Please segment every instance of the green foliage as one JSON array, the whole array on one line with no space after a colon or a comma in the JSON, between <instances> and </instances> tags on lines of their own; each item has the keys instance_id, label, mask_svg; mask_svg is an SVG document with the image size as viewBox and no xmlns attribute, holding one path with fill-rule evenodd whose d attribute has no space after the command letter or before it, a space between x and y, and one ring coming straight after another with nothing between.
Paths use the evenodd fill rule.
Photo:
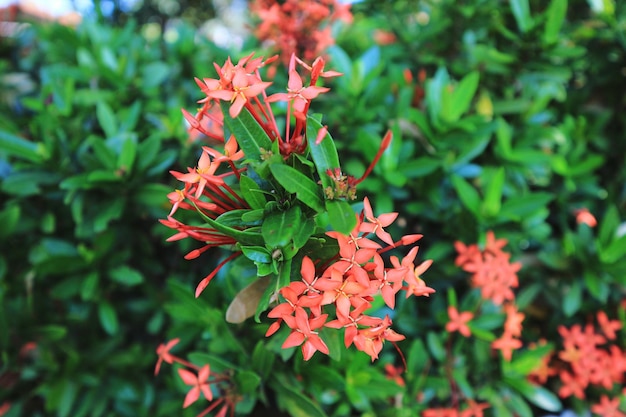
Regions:
<instances>
[{"instance_id":1,"label":"green foliage","mask_svg":"<svg viewBox=\"0 0 626 417\"><path fill-rule=\"evenodd\" d=\"M364 1L353 6L355 19L330 49L327 67L344 73L314 105L336 138L308 144L323 188L333 185L324 171L342 166L355 177L364 173L387 128L393 131L393 140L371 175L358 186L359 197L368 196L379 212L401 212L402 234L423 233L421 256L435 261L423 279L438 291L429 298L398 300L393 320L407 339L397 343L407 362L402 386L385 377L384 366L403 362L389 346L374 364L363 353L344 349L341 336L325 335L331 354L305 362L291 349L281 349L286 331L265 340L267 325L261 312L268 307L273 290L291 278L292 262L272 259L274 247L315 245L313 214L322 213L336 230L351 230L354 210L344 201L325 201L316 183L301 173L311 168L298 161L269 165L264 160L275 146L248 116L226 120L226 128L244 138L239 144L257 171L242 173L240 192L252 210L211 221L214 227L243 241L243 257L231 262L200 298L194 298L193 285L220 261L208 255L203 265L181 259L193 247L165 243L168 231L156 222L169 214L167 195L175 186L167 171L184 169L201 148L190 142L180 110L199 98L193 78L213 75L212 61L223 62L227 53L197 38L195 28L178 23L176 41L148 36L147 26L110 27L88 21L76 28L35 25L0 50L0 147L0 401L13 404L6 416L194 416L200 408L181 409L186 387L166 364L154 379L155 346L172 337L182 338L173 351L200 366L209 363L213 372L232 372L233 389L242 397L236 412L241 415L346 416L412 416L432 407L448 405L452 395L492 404L485 415L530 416L572 408L581 413L594 402L558 398L559 380L553 377L540 386L526 377L563 343L557 327L584 324L600 310L626 323L623 302L626 285L626 158L624 106L625 8L618 2L506 0L417 2L404 0L390 2ZM507 250L522 263L516 306L525 314L523 348L514 352L511 361L501 360L490 344L500 336L507 315L482 300L455 263L454 241L483 244L488 229L508 240ZM262 289L256 319L239 324L226 323L225 312L231 300L257 276L274 276ZM264 216L269 201L260 178L270 177L295 196L298 205ZM445 331L447 305L478 313L469 323L471 339ZM599 221L595 228L575 220L579 209L588 209ZM376 30L391 31L397 41L379 45L373 41ZM311 117L307 137L316 137L322 122ZM259 229L253 233L232 228L243 221ZM542 339L549 343L529 348L529 344ZM616 343L624 344L623 329Z\"/></svg>"},{"instance_id":2,"label":"green foliage","mask_svg":"<svg viewBox=\"0 0 626 417\"><path fill-rule=\"evenodd\" d=\"M170 274L184 274L190 266L179 261L182 256L164 244L165 233L155 226L157 219L167 216L167 194L172 188L166 171L191 152L179 108L193 99L193 77L210 59L223 53L209 43L198 43L195 50L183 51L184 37L175 42L145 38L132 22L119 29L87 21L75 30L58 25L34 26L15 40L14 60L9 68L3 68L2 79L12 73L22 74L25 85L21 95L4 97L0 119L0 160L2 164L0 217L3 221L0 259L1 335L2 377L9 376L0 398L13 404L8 416L25 415L93 416L106 415L135 416L151 414L170 415L168 401L180 408L178 397L155 395L155 384L149 374L154 362L150 354L162 337L165 316L160 306L167 295L163 284ZM34 344L30 353L23 351L28 342Z\"/></svg>"}]
</instances>

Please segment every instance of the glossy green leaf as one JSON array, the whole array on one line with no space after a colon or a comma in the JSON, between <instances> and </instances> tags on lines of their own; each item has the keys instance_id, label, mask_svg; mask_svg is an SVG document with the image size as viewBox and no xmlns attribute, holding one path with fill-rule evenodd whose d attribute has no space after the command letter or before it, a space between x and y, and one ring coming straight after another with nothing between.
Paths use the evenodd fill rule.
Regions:
<instances>
[{"instance_id":1,"label":"glossy green leaf","mask_svg":"<svg viewBox=\"0 0 626 417\"><path fill-rule=\"evenodd\" d=\"M433 332L428 332L426 340L428 348L433 356L435 358L439 361L443 361L446 356L446 352L440 337L437 333Z\"/></svg>"},{"instance_id":2,"label":"glossy green leaf","mask_svg":"<svg viewBox=\"0 0 626 417\"><path fill-rule=\"evenodd\" d=\"M311 179L297 170L289 166L282 164L270 165L270 170L279 184L291 193L295 193L297 198L306 205L318 212L324 211L324 203L319 185Z\"/></svg>"},{"instance_id":3,"label":"glossy green leaf","mask_svg":"<svg viewBox=\"0 0 626 417\"><path fill-rule=\"evenodd\" d=\"M407 372L414 375L418 375L424 370L427 365L428 353L422 339L416 339L411 345L407 355Z\"/></svg>"},{"instance_id":4,"label":"glossy green leaf","mask_svg":"<svg viewBox=\"0 0 626 417\"><path fill-rule=\"evenodd\" d=\"M271 385L277 389L277 400L280 406L292 417L327 417L327 416L319 405L313 402L311 399L304 395L291 384L281 377L275 377L275 383Z\"/></svg>"},{"instance_id":5,"label":"glossy green leaf","mask_svg":"<svg viewBox=\"0 0 626 417\"><path fill-rule=\"evenodd\" d=\"M129 137L124 140L121 151L118 161L118 169L122 171L127 173L131 171L134 165L137 152L137 143L131 138Z\"/></svg>"},{"instance_id":6,"label":"glossy green leaf","mask_svg":"<svg viewBox=\"0 0 626 417\"><path fill-rule=\"evenodd\" d=\"M82 283L81 290L81 298L84 300L93 300L95 297L97 292L99 281L99 273L96 271L92 271L85 277Z\"/></svg>"},{"instance_id":7,"label":"glossy green leaf","mask_svg":"<svg viewBox=\"0 0 626 417\"><path fill-rule=\"evenodd\" d=\"M244 395L253 393L261 383L261 377L257 373L248 370L244 370L236 373L234 379L236 383L238 388L238 392Z\"/></svg>"},{"instance_id":8,"label":"glossy green leaf","mask_svg":"<svg viewBox=\"0 0 626 417\"><path fill-rule=\"evenodd\" d=\"M224 122L226 126L235 137L239 146L244 152L248 160L256 161L260 161L263 153L271 150L272 146L272 142L267 134L259 124L255 120L248 110L243 108L240 113L235 119L231 118L229 113L230 103L221 101L221 108L224 115Z\"/></svg>"},{"instance_id":9,"label":"glossy green leaf","mask_svg":"<svg viewBox=\"0 0 626 417\"><path fill-rule=\"evenodd\" d=\"M543 37L544 42L547 44L552 44L557 42L559 38L559 34L566 15L568 4L568 0L552 0L546 12L547 16Z\"/></svg>"},{"instance_id":10,"label":"glossy green leaf","mask_svg":"<svg viewBox=\"0 0 626 417\"><path fill-rule=\"evenodd\" d=\"M140 284L144 281L143 275L137 270L126 265L121 265L109 270L109 277L113 280L121 284L128 286L132 286Z\"/></svg>"},{"instance_id":11,"label":"glossy green leaf","mask_svg":"<svg viewBox=\"0 0 626 417\"><path fill-rule=\"evenodd\" d=\"M101 128L103 129L107 138L115 136L118 132L117 120L113 111L109 105L105 102L102 101L97 104L96 109L96 115Z\"/></svg>"},{"instance_id":12,"label":"glossy green leaf","mask_svg":"<svg viewBox=\"0 0 626 417\"><path fill-rule=\"evenodd\" d=\"M356 225L356 215L353 209L346 201L340 200L327 200L325 206L328 213L328 216L332 229L340 233L347 235L353 230Z\"/></svg>"},{"instance_id":13,"label":"glossy green leaf","mask_svg":"<svg viewBox=\"0 0 626 417\"><path fill-rule=\"evenodd\" d=\"M268 250L264 247L258 246L240 246L244 256L254 262L267 263L271 263L272 259L271 255Z\"/></svg>"},{"instance_id":14,"label":"glossy green leaf","mask_svg":"<svg viewBox=\"0 0 626 417\"><path fill-rule=\"evenodd\" d=\"M64 338L67 334L67 329L65 326L55 325L48 325L42 326L37 327L35 331L38 337L40 337L44 340L53 341L58 341Z\"/></svg>"},{"instance_id":15,"label":"glossy green leaf","mask_svg":"<svg viewBox=\"0 0 626 417\"><path fill-rule=\"evenodd\" d=\"M531 383L526 380L524 376L521 378L505 378L506 383L520 393L534 405L546 411L555 412L561 411L562 405L560 401L556 395L545 388Z\"/></svg>"},{"instance_id":16,"label":"glossy green leaf","mask_svg":"<svg viewBox=\"0 0 626 417\"><path fill-rule=\"evenodd\" d=\"M519 29L522 33L526 33L532 27L533 23L532 16L531 18L530 8L528 0L509 0L509 3L517 24Z\"/></svg>"},{"instance_id":17,"label":"glossy green leaf","mask_svg":"<svg viewBox=\"0 0 626 417\"><path fill-rule=\"evenodd\" d=\"M550 201L554 199L554 195L544 192L536 192L523 195L517 195L509 197L505 200L501 207L500 216L513 220L519 220L533 216L533 214L547 206Z\"/></svg>"},{"instance_id":18,"label":"glossy green leaf","mask_svg":"<svg viewBox=\"0 0 626 417\"><path fill-rule=\"evenodd\" d=\"M248 245L260 246L264 245L264 240L260 233L250 232L252 231L242 231L222 224L210 218L204 214L201 210L196 210L206 222L213 228L227 236L231 237L241 243Z\"/></svg>"},{"instance_id":19,"label":"glossy green leaf","mask_svg":"<svg viewBox=\"0 0 626 417\"><path fill-rule=\"evenodd\" d=\"M554 348L552 344L540 344L532 349L519 351L511 362L503 362L503 371L506 376L513 377L524 377L534 370L538 369L541 365L544 357L552 352Z\"/></svg>"},{"instance_id":20,"label":"glossy green leaf","mask_svg":"<svg viewBox=\"0 0 626 417\"><path fill-rule=\"evenodd\" d=\"M491 217L496 216L499 212L501 207L501 203L505 179L505 172L503 167L499 167L495 172L495 174L491 175L487 183L484 199L482 205L482 211L486 217Z\"/></svg>"},{"instance_id":21,"label":"glossy green leaf","mask_svg":"<svg viewBox=\"0 0 626 417\"><path fill-rule=\"evenodd\" d=\"M251 360L251 364L258 373L262 378L266 378L270 375L276 356L276 355L267 348L265 342L261 340L257 342L257 343L253 351Z\"/></svg>"},{"instance_id":22,"label":"glossy green leaf","mask_svg":"<svg viewBox=\"0 0 626 417\"><path fill-rule=\"evenodd\" d=\"M402 164L399 168L400 172L404 175L409 178L418 178L426 176L437 170L441 166L441 162L437 159L429 157L420 157L416 159L408 161L407 163Z\"/></svg>"},{"instance_id":23,"label":"glossy green leaf","mask_svg":"<svg viewBox=\"0 0 626 417\"><path fill-rule=\"evenodd\" d=\"M301 225L295 231L293 235L293 244L296 249L298 249L304 246L315 231L315 220L312 218L305 219L301 219Z\"/></svg>"},{"instance_id":24,"label":"glossy green leaf","mask_svg":"<svg viewBox=\"0 0 626 417\"><path fill-rule=\"evenodd\" d=\"M0 152L6 152L8 155L28 160L37 163L43 160L44 152L43 144L29 141L20 137L3 130L0 130Z\"/></svg>"},{"instance_id":25,"label":"glossy green leaf","mask_svg":"<svg viewBox=\"0 0 626 417\"><path fill-rule=\"evenodd\" d=\"M0 241L4 238L12 234L18 222L20 215L21 210L19 205L11 205L0 211L0 223L2 226L0 229Z\"/></svg>"},{"instance_id":26,"label":"glossy green leaf","mask_svg":"<svg viewBox=\"0 0 626 417\"><path fill-rule=\"evenodd\" d=\"M300 226L300 224L302 213L299 206L296 205L285 211L274 212L265 217L261 228L263 237L267 246L274 248L279 248L287 246Z\"/></svg>"},{"instance_id":27,"label":"glossy green leaf","mask_svg":"<svg viewBox=\"0 0 626 417\"><path fill-rule=\"evenodd\" d=\"M610 293L610 287L604 279L596 273L585 269L584 274L584 278L585 286L591 295L603 304L606 303Z\"/></svg>"},{"instance_id":28,"label":"glossy green leaf","mask_svg":"<svg viewBox=\"0 0 626 417\"><path fill-rule=\"evenodd\" d=\"M118 319L117 314L112 305L107 301L102 301L98 306L98 314L101 326L109 335L113 335L117 333L119 328L119 323Z\"/></svg>"},{"instance_id":29,"label":"glossy green leaf","mask_svg":"<svg viewBox=\"0 0 626 417\"><path fill-rule=\"evenodd\" d=\"M480 77L478 72L474 71L465 76L458 84L450 96L451 104L449 111L443 115L446 120L450 122L456 122L464 114L469 110L473 98L477 90Z\"/></svg>"},{"instance_id":30,"label":"glossy green leaf","mask_svg":"<svg viewBox=\"0 0 626 417\"><path fill-rule=\"evenodd\" d=\"M320 179L324 188L333 186L332 181L327 174L327 170L334 170L340 167L339 159L335 145L330 133L327 133L319 144L315 144L319 130L322 129L321 122L310 116L307 120L307 135L308 145Z\"/></svg>"},{"instance_id":31,"label":"glossy green leaf","mask_svg":"<svg viewBox=\"0 0 626 417\"><path fill-rule=\"evenodd\" d=\"M451 180L452 184L457 192L460 199L464 206L471 212L477 216L479 215L479 208L481 203L479 195L475 188L468 183L461 177L457 175L452 175Z\"/></svg>"},{"instance_id":32,"label":"glossy green leaf","mask_svg":"<svg viewBox=\"0 0 626 417\"><path fill-rule=\"evenodd\" d=\"M266 199L258 184L252 179L245 175L241 175L240 180L240 190L243 197L252 209L263 209L266 203Z\"/></svg>"},{"instance_id":33,"label":"glossy green leaf","mask_svg":"<svg viewBox=\"0 0 626 417\"><path fill-rule=\"evenodd\" d=\"M581 306L582 296L582 287L579 281L574 281L567 291L563 297L563 303L562 305L563 311L567 317L570 317L579 311Z\"/></svg>"},{"instance_id":34,"label":"glossy green leaf","mask_svg":"<svg viewBox=\"0 0 626 417\"><path fill-rule=\"evenodd\" d=\"M600 254L600 260L606 264L610 264L626 259L626 235L624 235L618 238L617 238L611 242L611 244L601 250Z\"/></svg>"}]
</instances>

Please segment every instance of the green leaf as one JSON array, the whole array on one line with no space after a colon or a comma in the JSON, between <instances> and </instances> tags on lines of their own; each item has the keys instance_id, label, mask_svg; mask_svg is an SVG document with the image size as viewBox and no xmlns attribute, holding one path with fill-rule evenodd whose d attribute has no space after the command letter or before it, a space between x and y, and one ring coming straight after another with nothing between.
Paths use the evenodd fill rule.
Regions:
<instances>
[{"instance_id":1,"label":"green leaf","mask_svg":"<svg viewBox=\"0 0 626 417\"><path fill-rule=\"evenodd\" d=\"M315 403L310 399L304 395L283 377L279 374L274 378L276 382L271 385L276 388L277 400L281 408L288 412L291 417L327 417L326 413Z\"/></svg>"},{"instance_id":2,"label":"green leaf","mask_svg":"<svg viewBox=\"0 0 626 417\"><path fill-rule=\"evenodd\" d=\"M615 205L611 204L607 209L600 223L600 226L598 234L598 241L602 247L608 247L614 239L616 230L619 226L620 220L618 209Z\"/></svg>"},{"instance_id":3,"label":"green leaf","mask_svg":"<svg viewBox=\"0 0 626 417\"><path fill-rule=\"evenodd\" d=\"M260 161L263 151L270 151L272 146L272 142L267 134L263 129L256 121L247 109L243 108L238 116L234 119L229 116L229 103L222 101L221 108L224 115L224 121L227 127L235 137L240 147L248 159L255 161Z\"/></svg>"},{"instance_id":4,"label":"green leaf","mask_svg":"<svg viewBox=\"0 0 626 417\"><path fill-rule=\"evenodd\" d=\"M258 341L252 354L251 363L253 369L257 371L259 375L263 378L267 378L270 374L276 357L276 355L269 350L267 348L263 340Z\"/></svg>"},{"instance_id":5,"label":"green leaf","mask_svg":"<svg viewBox=\"0 0 626 417\"><path fill-rule=\"evenodd\" d=\"M271 263L272 259L271 255L268 250L264 247L258 246L241 246L241 249L245 257L255 262L266 263Z\"/></svg>"},{"instance_id":6,"label":"green leaf","mask_svg":"<svg viewBox=\"0 0 626 417\"><path fill-rule=\"evenodd\" d=\"M530 401L531 403L544 410L552 412L559 412L562 408L562 404L556 395L541 386L535 385L527 381L525 377L521 378L504 378L505 383L513 388Z\"/></svg>"},{"instance_id":7,"label":"green leaf","mask_svg":"<svg viewBox=\"0 0 626 417\"><path fill-rule=\"evenodd\" d=\"M493 175L490 175L490 179L486 188L485 195L482 205L482 211L485 216L492 217L497 216L500 210L503 190L505 179L505 172L503 167L499 167ZM483 171L487 173L492 171Z\"/></svg>"},{"instance_id":8,"label":"green leaf","mask_svg":"<svg viewBox=\"0 0 626 417\"><path fill-rule=\"evenodd\" d=\"M319 185L311 179L297 170L284 164L275 164L270 166L270 171L281 186L291 193L295 193L297 198L302 202L319 213L324 211L324 202L321 194Z\"/></svg>"},{"instance_id":9,"label":"green leaf","mask_svg":"<svg viewBox=\"0 0 626 417\"><path fill-rule=\"evenodd\" d=\"M156 62L152 62L142 67L142 74L143 86L146 88L150 88L158 86L162 84L166 80L170 72L170 68L165 62L157 61Z\"/></svg>"},{"instance_id":10,"label":"green leaf","mask_svg":"<svg viewBox=\"0 0 626 417\"><path fill-rule=\"evenodd\" d=\"M530 13L530 9L528 0L509 0L510 5L518 27L522 33L526 33L533 25L533 21Z\"/></svg>"},{"instance_id":11,"label":"green leaf","mask_svg":"<svg viewBox=\"0 0 626 417\"><path fill-rule=\"evenodd\" d=\"M625 235L618 238L611 242L611 244L604 248L600 251L599 255L601 262L607 264L611 264L619 261L625 259L626 251L626 235Z\"/></svg>"},{"instance_id":12,"label":"green leaf","mask_svg":"<svg viewBox=\"0 0 626 417\"><path fill-rule=\"evenodd\" d=\"M82 283L81 290L81 298L84 300L94 300L98 286L99 280L99 275L97 271L91 271L85 278Z\"/></svg>"},{"instance_id":13,"label":"green leaf","mask_svg":"<svg viewBox=\"0 0 626 417\"><path fill-rule=\"evenodd\" d=\"M143 275L138 271L125 265L121 265L110 270L109 271L109 277L113 280L117 282L128 286L132 286L140 284L144 281Z\"/></svg>"},{"instance_id":14,"label":"green leaf","mask_svg":"<svg viewBox=\"0 0 626 417\"><path fill-rule=\"evenodd\" d=\"M451 177L452 184L457 192L461 201L465 207L477 217L479 217L480 197L477 191L468 183L461 177L457 175L453 174Z\"/></svg>"},{"instance_id":15,"label":"green leaf","mask_svg":"<svg viewBox=\"0 0 626 417\"><path fill-rule=\"evenodd\" d=\"M536 192L523 195L508 197L502 205L500 212L500 216L513 220L519 220L531 217L540 210L545 208L550 201L554 199L554 195L543 192Z\"/></svg>"},{"instance_id":16,"label":"green leaf","mask_svg":"<svg viewBox=\"0 0 626 417\"><path fill-rule=\"evenodd\" d=\"M261 382L261 377L256 373L251 371L245 370L236 373L234 378L238 388L238 392L244 395L253 393L260 384Z\"/></svg>"},{"instance_id":17,"label":"green leaf","mask_svg":"<svg viewBox=\"0 0 626 417\"><path fill-rule=\"evenodd\" d=\"M50 341L50 342L62 340L66 336L67 332L67 328L63 326L57 325L47 325L43 326L37 327L35 331L38 336L43 340Z\"/></svg>"},{"instance_id":18,"label":"green leaf","mask_svg":"<svg viewBox=\"0 0 626 417\"><path fill-rule=\"evenodd\" d=\"M243 197L252 209L263 209L266 203L266 199L261 189L257 183L246 175L241 175L240 180L240 190Z\"/></svg>"},{"instance_id":19,"label":"green leaf","mask_svg":"<svg viewBox=\"0 0 626 417\"><path fill-rule=\"evenodd\" d=\"M104 101L100 101L97 105L96 110L96 114L98 121L106 136L108 138L115 136L118 132L118 128L116 118L114 113L110 106Z\"/></svg>"},{"instance_id":20,"label":"green leaf","mask_svg":"<svg viewBox=\"0 0 626 417\"><path fill-rule=\"evenodd\" d=\"M6 208L0 212L0 223L2 226L0 229L0 241L6 237L11 235L17 224L20 216L20 205L13 205Z\"/></svg>"},{"instance_id":21,"label":"green leaf","mask_svg":"<svg viewBox=\"0 0 626 417\"><path fill-rule=\"evenodd\" d=\"M340 200L327 200L325 206L328 213L330 224L333 230L346 235L352 231L356 225L356 215L353 209L346 201Z\"/></svg>"},{"instance_id":22,"label":"green leaf","mask_svg":"<svg viewBox=\"0 0 626 417\"><path fill-rule=\"evenodd\" d=\"M308 218L301 223L300 227L296 229L293 235L293 242L295 249L299 249L304 246L312 235L315 229L315 220L312 218Z\"/></svg>"},{"instance_id":23,"label":"green leaf","mask_svg":"<svg viewBox=\"0 0 626 417\"><path fill-rule=\"evenodd\" d=\"M441 165L441 160L429 157L419 157L419 158L411 160L403 164L399 167L399 171L408 178L419 178L427 175L433 172L438 169Z\"/></svg>"},{"instance_id":24,"label":"green leaf","mask_svg":"<svg viewBox=\"0 0 626 417\"><path fill-rule=\"evenodd\" d=\"M426 339L427 345L433 357L439 361L443 361L446 356L446 352L444 347L439 336L434 332L429 332Z\"/></svg>"},{"instance_id":25,"label":"green leaf","mask_svg":"<svg viewBox=\"0 0 626 417\"><path fill-rule=\"evenodd\" d=\"M299 206L295 205L286 211L281 211L272 213L264 219L262 226L262 234L266 244L270 247L275 248L281 248L288 245L294 235L300 226L300 222L302 214Z\"/></svg>"},{"instance_id":26,"label":"green leaf","mask_svg":"<svg viewBox=\"0 0 626 417\"><path fill-rule=\"evenodd\" d=\"M478 72L474 71L464 77L458 84L452 93L450 98L452 102L448 113L443 115L448 122L455 122L459 120L459 118L469 110L472 100L477 90L480 77Z\"/></svg>"},{"instance_id":27,"label":"green leaf","mask_svg":"<svg viewBox=\"0 0 626 417\"><path fill-rule=\"evenodd\" d=\"M572 282L572 284L564 295L562 308L564 313L567 317L571 317L580 310L581 303L582 299L582 287L579 281Z\"/></svg>"},{"instance_id":28,"label":"green leaf","mask_svg":"<svg viewBox=\"0 0 626 417\"><path fill-rule=\"evenodd\" d=\"M327 170L334 170L340 167L338 155L334 142L330 134L326 133L323 140L318 144L315 143L319 131L322 127L321 122L310 116L307 120L307 135L308 145L319 176L322 183L323 188L332 187L332 180L326 173Z\"/></svg>"},{"instance_id":29,"label":"green leaf","mask_svg":"<svg viewBox=\"0 0 626 417\"><path fill-rule=\"evenodd\" d=\"M212 219L207 216L200 210L194 205L197 211L206 222L213 228L227 236L231 237L236 240L240 243L248 245L259 246L264 245L264 240L260 233L253 232L249 231L243 231L226 226Z\"/></svg>"},{"instance_id":30,"label":"green leaf","mask_svg":"<svg viewBox=\"0 0 626 417\"><path fill-rule=\"evenodd\" d=\"M559 33L566 15L568 4L567 0L552 0L546 12L547 16L543 37L544 43L548 44L552 44L557 42L559 38Z\"/></svg>"},{"instance_id":31,"label":"green leaf","mask_svg":"<svg viewBox=\"0 0 626 417\"><path fill-rule=\"evenodd\" d=\"M42 157L46 154L44 144L32 142L2 130L0 130L0 152L5 152L9 155L28 160L37 163L41 162L44 158Z\"/></svg>"},{"instance_id":32,"label":"green leaf","mask_svg":"<svg viewBox=\"0 0 626 417\"><path fill-rule=\"evenodd\" d=\"M104 330L110 335L116 334L119 328L119 323L116 311L114 309L110 303L106 301L102 301L98 306L98 314L100 322Z\"/></svg>"},{"instance_id":33,"label":"green leaf","mask_svg":"<svg viewBox=\"0 0 626 417\"><path fill-rule=\"evenodd\" d=\"M132 171L136 156L137 150L137 143L131 137L127 137L124 141L122 147L121 152L119 156L118 163L118 168L124 172L128 173L128 172Z\"/></svg>"},{"instance_id":34,"label":"green leaf","mask_svg":"<svg viewBox=\"0 0 626 417\"><path fill-rule=\"evenodd\" d=\"M511 362L503 362L503 371L506 377L524 377L541 366L544 357L550 353L553 349L553 344L545 344L543 345L538 345L532 349L519 352Z\"/></svg>"},{"instance_id":35,"label":"green leaf","mask_svg":"<svg viewBox=\"0 0 626 417\"><path fill-rule=\"evenodd\" d=\"M603 280L602 277L590 271L586 270L584 273L584 279L585 285L590 294L599 301L604 304L606 303L610 292L610 288L606 281Z\"/></svg>"}]
</instances>

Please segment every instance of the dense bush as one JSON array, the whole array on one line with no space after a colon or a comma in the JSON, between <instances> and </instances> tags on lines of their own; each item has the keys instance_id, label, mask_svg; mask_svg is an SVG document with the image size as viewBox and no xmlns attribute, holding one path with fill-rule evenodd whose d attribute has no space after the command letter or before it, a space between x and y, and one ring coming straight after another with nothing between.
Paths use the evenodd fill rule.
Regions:
<instances>
[{"instance_id":1,"label":"dense bush","mask_svg":"<svg viewBox=\"0 0 626 417\"><path fill-rule=\"evenodd\" d=\"M213 61L221 65L228 54L236 61L254 50L269 57L277 44L247 39L244 50L226 52L196 36L196 29L179 23L172 38L151 34L152 26L109 27L91 22L74 29L58 26L36 26L2 47L0 122L0 243L0 416L196 415L209 405L180 409L190 376L164 363L158 378L153 378L156 345L180 337L172 351L199 369L209 363L213 379L229 383L213 390L216 403L235 405L238 414L267 415L268 411L310 416L387 415L466 415L533 416L570 408L609 417L611 408L625 410L626 241L625 44L626 8L619 2L496 0L464 2L363 2L352 5L353 21L332 26L336 44L328 49L327 68L345 74L324 83L332 89L311 104L335 139L344 171L359 178L378 151L383 134L390 128L394 138L370 176L357 187L358 201L367 195L376 213L399 212L392 236L421 233L419 258L435 261L422 278L438 292L427 298L397 298L394 312L378 296L373 302L381 317L390 313L395 328L407 338L397 343L401 353L386 345L376 362L325 332L330 357L318 353L309 361L281 346L288 332L264 338L271 320L226 323L224 314L230 302L257 274L243 257L228 264L199 298L194 299L193 287L223 259L218 249L194 261L182 257L197 246L187 242L166 243L170 231L158 223L171 209L166 196L178 186L168 172L196 165L201 147L214 141L190 140L180 108L193 112L201 95L193 78L216 77ZM279 60L266 71L275 73L272 93L282 90L288 76ZM257 12L274 2L257 2ZM408 253L397 248L392 254L401 258Z\"/></svg>"}]
</instances>

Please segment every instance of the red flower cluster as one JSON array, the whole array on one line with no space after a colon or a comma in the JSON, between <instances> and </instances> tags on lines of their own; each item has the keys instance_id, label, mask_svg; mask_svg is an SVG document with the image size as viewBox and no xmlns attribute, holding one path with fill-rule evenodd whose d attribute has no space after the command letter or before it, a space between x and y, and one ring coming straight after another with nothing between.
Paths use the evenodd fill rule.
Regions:
<instances>
[{"instance_id":1,"label":"red flower cluster","mask_svg":"<svg viewBox=\"0 0 626 417\"><path fill-rule=\"evenodd\" d=\"M262 42L268 42L279 50L284 63L288 63L292 54L302 57L306 60L311 60L320 55L334 42L331 31L331 24L336 21L341 20L349 24L352 20L349 4L343 4L337 0L288 0L284 1L270 0L257 0L251 3L252 12L257 15L260 21L255 32L256 37Z\"/></svg>"},{"instance_id":2,"label":"red flower cluster","mask_svg":"<svg viewBox=\"0 0 626 417\"><path fill-rule=\"evenodd\" d=\"M487 232L485 247L483 251L475 244L467 246L457 241L454 245L458 253L455 264L464 270L473 274L471 284L475 287L480 288L483 300L491 300L495 305L500 305L506 300L514 300L514 295L512 288L518 287L518 280L517 273L521 267L520 263L510 263L510 254L501 250L508 242L504 239L496 239L493 231Z\"/></svg>"},{"instance_id":3,"label":"red flower cluster","mask_svg":"<svg viewBox=\"0 0 626 417\"><path fill-rule=\"evenodd\" d=\"M435 291L426 285L420 276L430 265L432 261L426 261L416 266L414 261L418 248L414 247L402 261L395 257L391 257L392 268L385 266L381 253L397 246L411 244L420 239L422 235L408 235L396 243L384 229L396 219L398 213L390 213L374 217L369 201L365 197L363 213L359 216L356 227L348 236L335 232L325 233L339 243L339 254L329 266L316 265L308 256L303 258L301 270L302 279L291 283L279 291L285 301L272 309L268 316L277 320L268 329L266 336L273 335L284 321L292 331L284 343L283 348L302 345L303 358L308 361L317 350L328 355L329 351L317 330L324 326L344 330L344 342L346 347L353 345L376 360L386 340L393 342L403 340L404 336L397 333L390 328L392 322L388 315L384 318L372 317L364 314L372 305L373 296L380 293L388 307L395 308L395 295L401 290L406 292L406 296L427 296ZM327 322L329 313L321 313L326 306L333 306L337 317ZM369 234L375 234L386 246L369 239Z\"/></svg>"},{"instance_id":4,"label":"red flower cluster","mask_svg":"<svg viewBox=\"0 0 626 417\"><path fill-rule=\"evenodd\" d=\"M264 90L272 83L262 80L259 70L275 58L264 61L261 57L255 59L252 54L233 64L229 58L223 66L214 65L219 78L195 79L205 96L201 101L202 106L195 116L183 109L183 115L193 131L223 143L223 118L220 108L220 101L230 102L229 115L235 117L245 108L272 140L277 141L282 155L287 156L294 152L301 153L306 149L305 129L306 125L306 116L311 100L328 89L316 86L319 77L334 77L342 74L332 71L324 71L325 60L318 58L310 66L292 55L290 64L288 94L280 93L267 97ZM196 168L189 168L187 173L171 171L172 175L185 184L184 188L168 194L172 207L167 220L161 220L162 224L177 231L168 241L175 241L190 237L202 242L204 246L187 254L185 259L193 259L213 247L234 245L237 241L212 227L183 224L172 217L178 209L198 211L206 218L215 219L226 212L250 208L244 199L227 183L230 177L238 177L246 168L237 168L235 162L242 160L244 155L239 149L235 138L231 136L221 152L209 147L204 147ZM295 127L287 123L284 137L279 131L270 103L283 100L289 102L287 120L291 120L291 115L295 116ZM196 290L196 297L200 294L224 264L240 254L236 252L200 282ZM304 88L304 83L297 70L297 65L310 74L308 86Z\"/></svg>"},{"instance_id":5,"label":"red flower cluster","mask_svg":"<svg viewBox=\"0 0 626 417\"><path fill-rule=\"evenodd\" d=\"M507 316L503 335L492 343L492 347L501 351L505 360L510 361L513 351L522 347L521 337L522 323L524 319L524 314L518 312L515 303L515 295L512 289L518 286L517 272L522 268L519 262L510 263L510 254L501 250L508 242L504 239L496 239L493 231L487 231L486 242L484 250L480 249L478 245L474 244L467 246L461 242L455 242L455 247L458 253L455 263L466 271L472 273L471 284L480 289L482 298L490 301L497 305L501 305ZM463 329L464 332L468 333L470 329ZM466 338L469 334L465 334Z\"/></svg>"},{"instance_id":6,"label":"red flower cluster","mask_svg":"<svg viewBox=\"0 0 626 417\"><path fill-rule=\"evenodd\" d=\"M438 408L431 408L426 410L422 412L422 417L483 417L484 414L483 411L491 406L487 403L478 403L470 399L467 406L462 410L455 408L446 408L442 407Z\"/></svg>"},{"instance_id":7,"label":"red flower cluster","mask_svg":"<svg viewBox=\"0 0 626 417\"><path fill-rule=\"evenodd\" d=\"M610 343L618 337L615 332L621 329L622 325L619 320L609 320L606 314L602 311L596 314L600 332L591 324L587 324L584 328L577 324L569 328L560 325L558 330L563 339L563 348L558 354L559 361L554 368L563 384L558 393L561 397L566 398L572 395L580 399L585 399L585 390L590 386L603 387L606 391L611 391L616 387L622 387L625 381L626 365L626 353L617 343Z\"/></svg>"}]
</instances>

